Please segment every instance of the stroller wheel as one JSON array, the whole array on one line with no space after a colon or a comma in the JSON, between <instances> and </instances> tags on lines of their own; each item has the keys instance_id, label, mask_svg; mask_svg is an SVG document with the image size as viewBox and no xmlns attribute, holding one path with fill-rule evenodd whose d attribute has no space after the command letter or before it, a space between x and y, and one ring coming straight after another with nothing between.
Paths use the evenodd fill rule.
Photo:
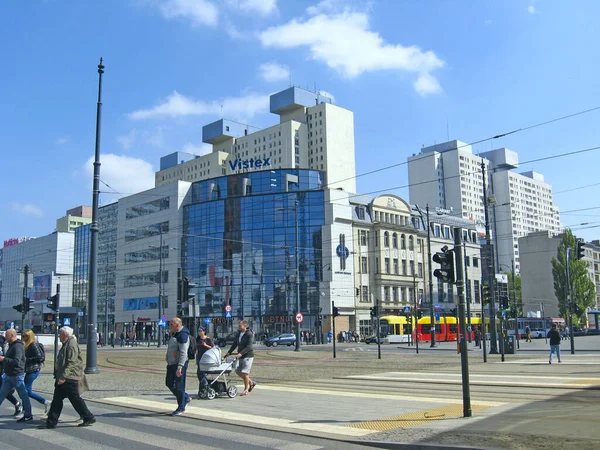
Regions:
<instances>
[{"instance_id":1,"label":"stroller wheel","mask_svg":"<svg viewBox=\"0 0 600 450\"><path fill-rule=\"evenodd\" d=\"M215 389L209 388L206 393L207 399L211 400L215 399L216 395Z\"/></svg>"},{"instance_id":2,"label":"stroller wheel","mask_svg":"<svg viewBox=\"0 0 600 450\"><path fill-rule=\"evenodd\" d=\"M230 398L234 398L237 394L237 390L236 386L230 386L227 390L227 394Z\"/></svg>"},{"instance_id":3,"label":"stroller wheel","mask_svg":"<svg viewBox=\"0 0 600 450\"><path fill-rule=\"evenodd\" d=\"M207 397L207 392L205 388L204 390L200 390L198 394L199 398L202 399L206 399Z\"/></svg>"}]
</instances>

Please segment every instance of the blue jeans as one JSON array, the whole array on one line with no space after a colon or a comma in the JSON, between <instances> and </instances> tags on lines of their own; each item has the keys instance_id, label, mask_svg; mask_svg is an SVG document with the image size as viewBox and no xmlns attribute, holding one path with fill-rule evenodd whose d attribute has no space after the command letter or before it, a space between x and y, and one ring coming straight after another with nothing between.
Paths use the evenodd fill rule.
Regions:
<instances>
[{"instance_id":1,"label":"blue jeans","mask_svg":"<svg viewBox=\"0 0 600 450\"><path fill-rule=\"evenodd\" d=\"M550 345L551 350L550 351L549 359L551 362L553 354L556 353L559 362L561 361L560 350L560 345Z\"/></svg>"},{"instance_id":2,"label":"blue jeans","mask_svg":"<svg viewBox=\"0 0 600 450\"><path fill-rule=\"evenodd\" d=\"M182 369L181 377L176 377L176 372L178 367L177 364L173 365L168 365L167 368L165 384L176 397L178 406L177 410L184 411L187 403L190 398L186 392L186 375L188 364L187 360Z\"/></svg>"},{"instance_id":3,"label":"blue jeans","mask_svg":"<svg viewBox=\"0 0 600 450\"><path fill-rule=\"evenodd\" d=\"M36 393L32 391L32 387L33 383L38 377L40 371L39 370L32 373L27 373L25 376L24 383L28 393L29 397L36 400L44 406L46 399Z\"/></svg>"},{"instance_id":4,"label":"blue jeans","mask_svg":"<svg viewBox=\"0 0 600 450\"><path fill-rule=\"evenodd\" d=\"M206 372L201 371L200 368L199 363L197 366L197 375L200 385L201 389L205 389L209 384L207 379Z\"/></svg>"},{"instance_id":5,"label":"blue jeans","mask_svg":"<svg viewBox=\"0 0 600 450\"><path fill-rule=\"evenodd\" d=\"M0 406L12 389L16 390L21 400L24 410L24 414L27 418L32 415L31 406L28 393L24 383L24 375L16 376L7 376L5 373L2 377L3 381L0 390Z\"/></svg>"}]
</instances>

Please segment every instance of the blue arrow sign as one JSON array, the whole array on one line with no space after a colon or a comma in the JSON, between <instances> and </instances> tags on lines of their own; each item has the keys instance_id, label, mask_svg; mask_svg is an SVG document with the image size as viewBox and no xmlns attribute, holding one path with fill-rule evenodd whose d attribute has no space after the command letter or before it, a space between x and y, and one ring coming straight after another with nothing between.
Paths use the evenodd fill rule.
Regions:
<instances>
[{"instance_id":1,"label":"blue arrow sign","mask_svg":"<svg viewBox=\"0 0 600 450\"><path fill-rule=\"evenodd\" d=\"M205 324L207 325L211 323L211 319L209 318L205 318L204 321Z\"/></svg>"},{"instance_id":2,"label":"blue arrow sign","mask_svg":"<svg viewBox=\"0 0 600 450\"><path fill-rule=\"evenodd\" d=\"M161 319L161 320L158 321L158 325L159 327L163 327L167 324L166 323L165 321Z\"/></svg>"},{"instance_id":3,"label":"blue arrow sign","mask_svg":"<svg viewBox=\"0 0 600 450\"><path fill-rule=\"evenodd\" d=\"M70 326L71 320L70 322L70 318L64 318L63 321L63 325L66 326Z\"/></svg>"},{"instance_id":4,"label":"blue arrow sign","mask_svg":"<svg viewBox=\"0 0 600 450\"><path fill-rule=\"evenodd\" d=\"M440 321L440 315L438 312L435 316L435 321L437 321L435 322Z\"/></svg>"},{"instance_id":5,"label":"blue arrow sign","mask_svg":"<svg viewBox=\"0 0 600 450\"><path fill-rule=\"evenodd\" d=\"M411 312L411 307L409 306L404 306L403 311L406 314L410 314Z\"/></svg>"},{"instance_id":6,"label":"blue arrow sign","mask_svg":"<svg viewBox=\"0 0 600 450\"><path fill-rule=\"evenodd\" d=\"M230 312L226 312L225 315L226 318L230 318L232 317L232 313Z\"/></svg>"}]
</instances>

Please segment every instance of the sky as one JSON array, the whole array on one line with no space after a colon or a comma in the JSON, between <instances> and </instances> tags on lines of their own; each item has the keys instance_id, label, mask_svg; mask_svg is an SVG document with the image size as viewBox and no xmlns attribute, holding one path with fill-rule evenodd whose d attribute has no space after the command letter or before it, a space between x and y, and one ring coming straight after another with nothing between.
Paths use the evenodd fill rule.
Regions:
<instances>
[{"instance_id":1,"label":"sky","mask_svg":"<svg viewBox=\"0 0 600 450\"><path fill-rule=\"evenodd\" d=\"M108 0L89 2L69 0L0 1L0 159L2 163L0 240L24 236L41 236L54 232L56 220L72 207L91 204L99 61L103 57L101 152L101 205L121 196L152 188L160 157L176 151L205 154L210 148L201 141L202 126L224 117L262 128L276 124L279 117L268 112L268 95L294 85L326 93L337 105L354 111L357 191L365 194L392 193L408 199L406 159L428 145L455 139L474 144L474 154L503 146L519 153L520 171L539 171L553 187L563 224L588 241L600 238L600 202L598 198L600 149L537 162L529 161L600 146L600 109L538 126L532 126L600 106L599 55L600 30L594 21L600 16L600 2L593 0L570 2L543 0L482 0L477 2L432 0ZM521 129L503 138L487 139L497 135ZM359 175L393 166L369 175Z\"/></svg>"}]
</instances>

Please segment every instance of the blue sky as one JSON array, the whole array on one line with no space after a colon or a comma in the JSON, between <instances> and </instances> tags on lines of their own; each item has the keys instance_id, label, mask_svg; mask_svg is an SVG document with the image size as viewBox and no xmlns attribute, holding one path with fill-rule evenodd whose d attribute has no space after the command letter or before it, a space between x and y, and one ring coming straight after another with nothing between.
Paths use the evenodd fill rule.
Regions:
<instances>
[{"instance_id":1,"label":"blue sky","mask_svg":"<svg viewBox=\"0 0 600 450\"><path fill-rule=\"evenodd\" d=\"M201 141L201 127L223 116L262 127L276 123L277 117L268 113L268 95L292 84L328 92L338 104L355 112L356 166L359 174L404 161L423 146L455 138L469 143L600 105L598 29L594 20L600 16L600 1L565 2L542 0L448 1L384 0L376 1L324 0L107 0L92 2L57 0L7 0L0 3L0 131L0 146L3 163L0 238L48 235L68 208L92 202L91 183L99 56L104 58L101 179L119 193L132 193L152 187L160 156L179 150L202 154L208 149ZM597 186L570 190L597 183L600 149L583 154L520 166L522 170L540 171L553 186L564 224L586 239L597 239L600 208L572 213L566 211L600 206ZM600 110L475 145L475 153L503 146L519 152L521 162L600 145ZM407 174L405 165L357 179L360 194L387 190L408 199ZM115 198L102 193L102 204Z\"/></svg>"}]
</instances>

